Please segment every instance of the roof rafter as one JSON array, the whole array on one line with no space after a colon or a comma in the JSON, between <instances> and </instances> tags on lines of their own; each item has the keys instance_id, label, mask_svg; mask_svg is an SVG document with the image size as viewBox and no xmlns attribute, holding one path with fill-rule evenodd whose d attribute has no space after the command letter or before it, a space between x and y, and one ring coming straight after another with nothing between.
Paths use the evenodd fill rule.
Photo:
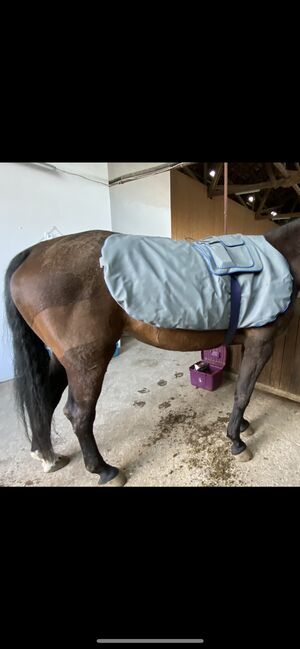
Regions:
<instances>
[{"instance_id":1,"label":"roof rafter","mask_svg":"<svg viewBox=\"0 0 300 649\"><path fill-rule=\"evenodd\" d=\"M300 207L300 162L285 162L277 163L271 161L257 163L233 162L229 163L228 185L226 195L255 214L255 219L262 219L279 220L282 212L284 219L288 220L293 213L298 214ZM224 186L223 175L224 163L210 162L187 163L185 168L179 168L181 172L191 177L206 187L207 195L211 200L214 196L224 197ZM255 200L250 204L247 199L249 194L254 194ZM216 176L212 177L208 172L214 168ZM271 216L272 211L278 214Z\"/></svg>"},{"instance_id":2,"label":"roof rafter","mask_svg":"<svg viewBox=\"0 0 300 649\"><path fill-rule=\"evenodd\" d=\"M273 162L274 165L282 175L284 178L288 178L290 173L282 163L278 162ZM292 185L293 188L298 195L300 195L300 188L297 183Z\"/></svg>"},{"instance_id":3,"label":"roof rafter","mask_svg":"<svg viewBox=\"0 0 300 649\"><path fill-rule=\"evenodd\" d=\"M300 216L300 212L292 212L290 213L281 214L275 215L277 216L271 219L272 220L276 221L279 220L284 220L294 218L299 218Z\"/></svg>"},{"instance_id":4,"label":"roof rafter","mask_svg":"<svg viewBox=\"0 0 300 649\"><path fill-rule=\"evenodd\" d=\"M267 199L271 191L271 187L270 189L267 189L264 194L257 209L255 217L256 219L260 218L261 213Z\"/></svg>"},{"instance_id":5,"label":"roof rafter","mask_svg":"<svg viewBox=\"0 0 300 649\"><path fill-rule=\"evenodd\" d=\"M195 180L199 182L200 182L200 180L199 178L191 168L187 167L184 168L185 173Z\"/></svg>"},{"instance_id":6,"label":"roof rafter","mask_svg":"<svg viewBox=\"0 0 300 649\"><path fill-rule=\"evenodd\" d=\"M274 181L268 181L257 183L250 184L246 185L232 185L228 186L228 194L244 194L271 188L276 189L280 187L289 188L287 187L292 187L300 181L300 170L294 171L288 170L288 176L277 179ZM221 195L224 191L224 186L217 186L213 192L213 196Z\"/></svg>"},{"instance_id":7,"label":"roof rafter","mask_svg":"<svg viewBox=\"0 0 300 649\"><path fill-rule=\"evenodd\" d=\"M222 170L223 170L223 164L222 162L217 164L215 175L212 180L212 181L208 187L208 197L211 198L220 178Z\"/></svg>"}]
</instances>

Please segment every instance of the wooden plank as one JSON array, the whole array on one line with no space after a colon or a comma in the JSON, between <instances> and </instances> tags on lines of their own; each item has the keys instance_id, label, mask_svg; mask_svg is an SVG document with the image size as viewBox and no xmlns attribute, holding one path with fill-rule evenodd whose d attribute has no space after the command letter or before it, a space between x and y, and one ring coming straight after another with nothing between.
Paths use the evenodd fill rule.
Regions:
<instances>
[{"instance_id":1,"label":"wooden plank","mask_svg":"<svg viewBox=\"0 0 300 649\"><path fill-rule=\"evenodd\" d=\"M300 300L297 299L295 307L295 315L287 332L276 340L274 351L271 358L263 369L258 379L257 383L266 387L270 388L269 392L290 398L292 394L298 396L300 401ZM239 348L232 347L231 361L227 369L237 375L240 367L240 361Z\"/></svg>"},{"instance_id":2,"label":"wooden plank","mask_svg":"<svg viewBox=\"0 0 300 649\"><path fill-rule=\"evenodd\" d=\"M171 217L172 237L177 240L186 239L200 239L208 236L217 235L222 232L223 222L223 199L219 198L212 200L208 199L206 186L199 182L196 182L186 175L178 171L171 171Z\"/></svg>"},{"instance_id":3,"label":"wooden plank","mask_svg":"<svg viewBox=\"0 0 300 649\"><path fill-rule=\"evenodd\" d=\"M286 338L283 357L280 379L280 383L278 387L284 391L290 392L291 373L295 370L294 363L295 351L298 328L299 321L299 317L295 315L292 319L288 329L286 333Z\"/></svg>"},{"instance_id":4,"label":"wooden plank","mask_svg":"<svg viewBox=\"0 0 300 649\"><path fill-rule=\"evenodd\" d=\"M300 395L298 394L287 392L283 390L276 388L258 382L255 384L255 388L263 392L269 393L279 397L287 398L288 399L300 403ZM236 381L236 374L232 372L225 370L224 375L228 378Z\"/></svg>"},{"instance_id":5,"label":"wooden plank","mask_svg":"<svg viewBox=\"0 0 300 649\"><path fill-rule=\"evenodd\" d=\"M289 390L293 393L300 393L300 318L298 313L297 319L298 317L298 328L294 352L293 363L291 368L290 377ZM300 302L300 300L297 300L296 303Z\"/></svg>"},{"instance_id":6,"label":"wooden plank","mask_svg":"<svg viewBox=\"0 0 300 649\"><path fill-rule=\"evenodd\" d=\"M289 392L276 388L257 382L255 387L260 390L264 392L270 393L276 396L288 399L294 401L299 402L300 404L300 395Z\"/></svg>"}]
</instances>

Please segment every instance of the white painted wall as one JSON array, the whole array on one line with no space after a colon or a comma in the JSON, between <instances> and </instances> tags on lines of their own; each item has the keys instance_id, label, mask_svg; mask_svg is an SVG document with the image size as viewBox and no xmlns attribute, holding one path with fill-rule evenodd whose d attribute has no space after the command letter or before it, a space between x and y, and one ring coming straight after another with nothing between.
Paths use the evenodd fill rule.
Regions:
<instances>
[{"instance_id":1,"label":"white painted wall","mask_svg":"<svg viewBox=\"0 0 300 649\"><path fill-rule=\"evenodd\" d=\"M1 218L0 271L0 284L3 288L4 274L10 261L17 253L41 240L54 226L63 234L93 229L104 229L128 233L171 237L170 172L166 172L147 178L111 187L58 171L53 171L26 163L0 163L0 212ZM52 163L60 169L87 176L91 179L106 182L118 176L162 164L160 163ZM0 297L0 382L13 377L11 342L4 312L4 303Z\"/></svg>"},{"instance_id":2,"label":"white painted wall","mask_svg":"<svg viewBox=\"0 0 300 649\"><path fill-rule=\"evenodd\" d=\"M171 237L170 176L170 172L165 172L144 179L140 179L110 187L112 230L116 232L154 236L160 236ZM156 166L164 163L108 163L109 180L111 180L122 175Z\"/></svg>"},{"instance_id":3,"label":"white painted wall","mask_svg":"<svg viewBox=\"0 0 300 649\"><path fill-rule=\"evenodd\" d=\"M40 240L54 225L63 234L94 229L112 230L111 221L109 190L106 186L77 177L23 163L0 163L0 211L1 219L0 274L1 298L3 293L4 274L10 261L17 253ZM0 298L0 382L13 377L11 345L5 316L3 299ZM83 173L108 181L108 170L107 163L76 163L78 173ZM60 165L72 168L70 163L52 163Z\"/></svg>"}]
</instances>

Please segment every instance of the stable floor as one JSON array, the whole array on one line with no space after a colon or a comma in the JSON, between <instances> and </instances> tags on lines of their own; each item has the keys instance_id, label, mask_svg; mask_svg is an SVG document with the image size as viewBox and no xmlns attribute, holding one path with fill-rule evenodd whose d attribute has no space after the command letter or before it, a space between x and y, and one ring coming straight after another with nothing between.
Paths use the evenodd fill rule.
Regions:
<instances>
[{"instance_id":1,"label":"stable floor","mask_svg":"<svg viewBox=\"0 0 300 649\"><path fill-rule=\"evenodd\" d=\"M233 402L234 382L225 378L221 387L213 392L194 388L189 381L189 366L200 359L196 353L168 352L151 347L125 337L122 341L121 354L112 359L106 375L101 396L98 402L94 432L100 450L106 461L125 470L128 480L126 486L300 486L300 404L254 390L246 415L255 431L254 435L246 441L254 456L250 462L239 464L230 454L230 443L226 437L226 426ZM62 411L66 398L65 393L55 413L55 430L53 434L53 444L56 451L71 456L70 464L56 473L44 474L40 463L31 459L29 443L16 417L13 399L13 382L0 383L0 485L5 486L97 486L97 476L88 473L85 469L79 445Z\"/></svg>"}]
</instances>

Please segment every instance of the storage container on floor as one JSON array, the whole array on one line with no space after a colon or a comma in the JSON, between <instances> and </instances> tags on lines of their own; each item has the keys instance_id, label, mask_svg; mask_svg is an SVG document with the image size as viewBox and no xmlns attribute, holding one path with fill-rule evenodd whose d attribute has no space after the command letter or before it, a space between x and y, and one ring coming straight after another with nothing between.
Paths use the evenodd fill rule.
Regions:
<instances>
[{"instance_id":1,"label":"storage container on floor","mask_svg":"<svg viewBox=\"0 0 300 649\"><path fill-rule=\"evenodd\" d=\"M220 346L220 347L207 350L202 350L202 359L189 368L191 384L198 388L202 388L211 391L217 389L220 385L222 380L223 372L226 362L227 354L227 350L226 346ZM208 363L208 369L204 371L195 368L195 364L199 364L204 361Z\"/></svg>"}]
</instances>

